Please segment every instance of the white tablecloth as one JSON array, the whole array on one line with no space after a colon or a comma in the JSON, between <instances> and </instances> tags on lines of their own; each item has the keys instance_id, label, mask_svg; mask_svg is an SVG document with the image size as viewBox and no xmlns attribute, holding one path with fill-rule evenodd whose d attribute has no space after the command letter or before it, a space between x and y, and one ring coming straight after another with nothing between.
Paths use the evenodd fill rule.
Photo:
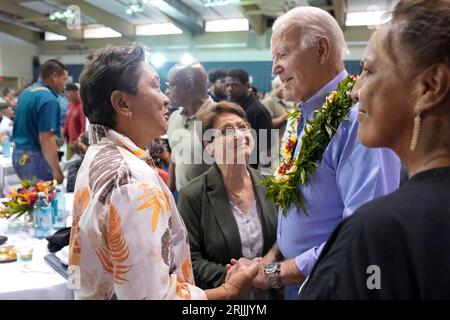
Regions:
<instances>
[{"instance_id":1,"label":"white tablecloth","mask_svg":"<svg viewBox=\"0 0 450 320\"><path fill-rule=\"evenodd\" d=\"M0 158L0 165L12 165L12 158L10 157L6 157L8 158L3 157L3 155L1 155Z\"/></svg>"},{"instance_id":2,"label":"white tablecloth","mask_svg":"<svg viewBox=\"0 0 450 320\"><path fill-rule=\"evenodd\" d=\"M69 299L73 299L73 291L68 288L66 280L49 266L44 260L44 256L48 253L47 246L48 240L44 240L32 239L31 235L23 233L13 234L7 234L5 227L7 228L7 221L0 219L0 234L5 234L9 237L5 245L18 243L24 239L33 243L33 260L25 267L18 262L0 263L0 299L6 299L25 300L36 299L40 300L49 299L59 299L64 300ZM73 194L66 194L66 208L70 211L72 210ZM68 227L71 223L71 216L67 219Z\"/></svg>"}]
</instances>

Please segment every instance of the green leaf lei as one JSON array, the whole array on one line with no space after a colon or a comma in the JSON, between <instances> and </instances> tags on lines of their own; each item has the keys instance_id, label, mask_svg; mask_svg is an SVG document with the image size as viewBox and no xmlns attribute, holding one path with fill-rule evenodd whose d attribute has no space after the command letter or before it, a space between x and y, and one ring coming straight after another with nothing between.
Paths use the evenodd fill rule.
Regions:
<instances>
[{"instance_id":1,"label":"green leaf lei","mask_svg":"<svg viewBox=\"0 0 450 320\"><path fill-rule=\"evenodd\" d=\"M339 83L337 90L332 92L326 99L325 103L318 109L314 111L312 119L305 122L305 133L301 139L301 149L296 159L292 159L297 142L297 128L300 112L297 108L289 114L291 126L288 130L288 138L283 141L280 153L280 162L273 175L262 181L267 189L267 197L272 198L276 206L282 210L283 215L286 215L287 210L291 204L301 208L306 215L307 214L301 190L301 186L307 184L310 175L315 173L315 171L320 162L321 155L329 143L336 132L341 122L350 119L347 117L352 107L351 91L356 81L357 76L347 76L344 80Z\"/></svg>"}]
</instances>

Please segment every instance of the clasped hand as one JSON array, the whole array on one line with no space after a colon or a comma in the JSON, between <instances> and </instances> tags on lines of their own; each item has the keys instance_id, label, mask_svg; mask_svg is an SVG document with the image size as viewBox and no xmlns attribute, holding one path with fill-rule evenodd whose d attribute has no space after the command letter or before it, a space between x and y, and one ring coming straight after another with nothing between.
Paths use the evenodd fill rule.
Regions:
<instances>
[{"instance_id":1,"label":"clasped hand","mask_svg":"<svg viewBox=\"0 0 450 320\"><path fill-rule=\"evenodd\" d=\"M251 282L247 284L251 289L266 290L270 288L269 283L264 271L264 264L262 258L256 258L252 260L245 258L241 258L238 260L232 259L231 264L227 264L227 275L225 280L226 282L236 274L240 272L243 268L245 269L251 267L257 269L256 273L254 277L252 277Z\"/></svg>"}]
</instances>

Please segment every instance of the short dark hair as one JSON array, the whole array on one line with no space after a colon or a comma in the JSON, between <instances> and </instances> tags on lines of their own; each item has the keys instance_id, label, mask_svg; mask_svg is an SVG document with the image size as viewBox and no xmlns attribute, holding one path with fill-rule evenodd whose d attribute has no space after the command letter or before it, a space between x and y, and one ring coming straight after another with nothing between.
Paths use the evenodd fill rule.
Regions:
<instances>
[{"instance_id":1,"label":"short dark hair","mask_svg":"<svg viewBox=\"0 0 450 320\"><path fill-rule=\"evenodd\" d=\"M67 67L62 63L59 61L55 59L52 59L48 60L41 66L40 71L40 75L41 79L47 79L54 73L60 75L65 72L63 70L68 71Z\"/></svg>"},{"instance_id":2,"label":"short dark hair","mask_svg":"<svg viewBox=\"0 0 450 320\"><path fill-rule=\"evenodd\" d=\"M203 134L208 130L213 128L215 122L222 114L231 113L236 115L243 119L247 123L247 119L246 114L242 107L235 103L225 101L221 101L216 104L210 107L201 109L196 116L197 120L202 121L202 130Z\"/></svg>"},{"instance_id":3,"label":"short dark hair","mask_svg":"<svg viewBox=\"0 0 450 320\"><path fill-rule=\"evenodd\" d=\"M217 69L213 69L208 72L208 79L210 83L214 83L215 82L219 79L221 78L225 78L227 76L227 72L225 69L221 68L215 68Z\"/></svg>"},{"instance_id":4,"label":"short dark hair","mask_svg":"<svg viewBox=\"0 0 450 320\"><path fill-rule=\"evenodd\" d=\"M238 79L241 83L246 84L250 83L249 82L249 76L246 70L242 69L232 69L227 73L227 77L230 77Z\"/></svg>"},{"instance_id":5,"label":"short dark hair","mask_svg":"<svg viewBox=\"0 0 450 320\"><path fill-rule=\"evenodd\" d=\"M77 85L73 83L68 83L67 85L66 83L65 91L79 91L79 89Z\"/></svg>"},{"instance_id":6,"label":"short dark hair","mask_svg":"<svg viewBox=\"0 0 450 320\"><path fill-rule=\"evenodd\" d=\"M80 75L80 94L83 106L83 111L91 124L100 124L114 129L116 125L116 114L111 103L110 97L113 91L118 90L123 91L129 94L136 95L138 90L138 83L141 76L141 69L140 64L145 61L145 49L142 45L134 44L130 46L114 47L106 47L98 50L90 61L87 62Z\"/></svg>"}]
</instances>

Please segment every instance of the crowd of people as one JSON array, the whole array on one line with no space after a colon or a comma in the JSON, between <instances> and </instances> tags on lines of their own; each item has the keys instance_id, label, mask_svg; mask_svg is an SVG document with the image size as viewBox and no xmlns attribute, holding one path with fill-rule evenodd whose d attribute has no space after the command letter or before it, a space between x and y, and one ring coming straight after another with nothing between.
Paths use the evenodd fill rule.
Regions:
<instances>
[{"instance_id":1,"label":"crowd of people","mask_svg":"<svg viewBox=\"0 0 450 320\"><path fill-rule=\"evenodd\" d=\"M20 178L56 179L61 184L64 178L59 159L60 136L66 140L66 159L79 155L67 178L67 189L75 192L69 264L81 281L74 291L78 299L449 299L450 241L450 59L449 42L450 8L448 0L400 0L392 11L392 19L373 34L362 58L362 71L358 78L347 73L343 61L348 50L341 27L329 13L316 7L296 7L278 18L272 28L271 45L273 64L272 90L262 99L256 93L246 69L215 69L207 71L199 62L175 64L167 74L167 91L162 93L159 75L146 60L146 49L140 45L101 48L88 59L77 84L68 84L67 68L55 59L41 65L40 79L21 93L15 106L10 99L0 103L0 131L14 138L13 166ZM59 96L63 91L68 102L67 113L62 127ZM400 185L401 174L407 172L407 179Z\"/></svg>"}]
</instances>

